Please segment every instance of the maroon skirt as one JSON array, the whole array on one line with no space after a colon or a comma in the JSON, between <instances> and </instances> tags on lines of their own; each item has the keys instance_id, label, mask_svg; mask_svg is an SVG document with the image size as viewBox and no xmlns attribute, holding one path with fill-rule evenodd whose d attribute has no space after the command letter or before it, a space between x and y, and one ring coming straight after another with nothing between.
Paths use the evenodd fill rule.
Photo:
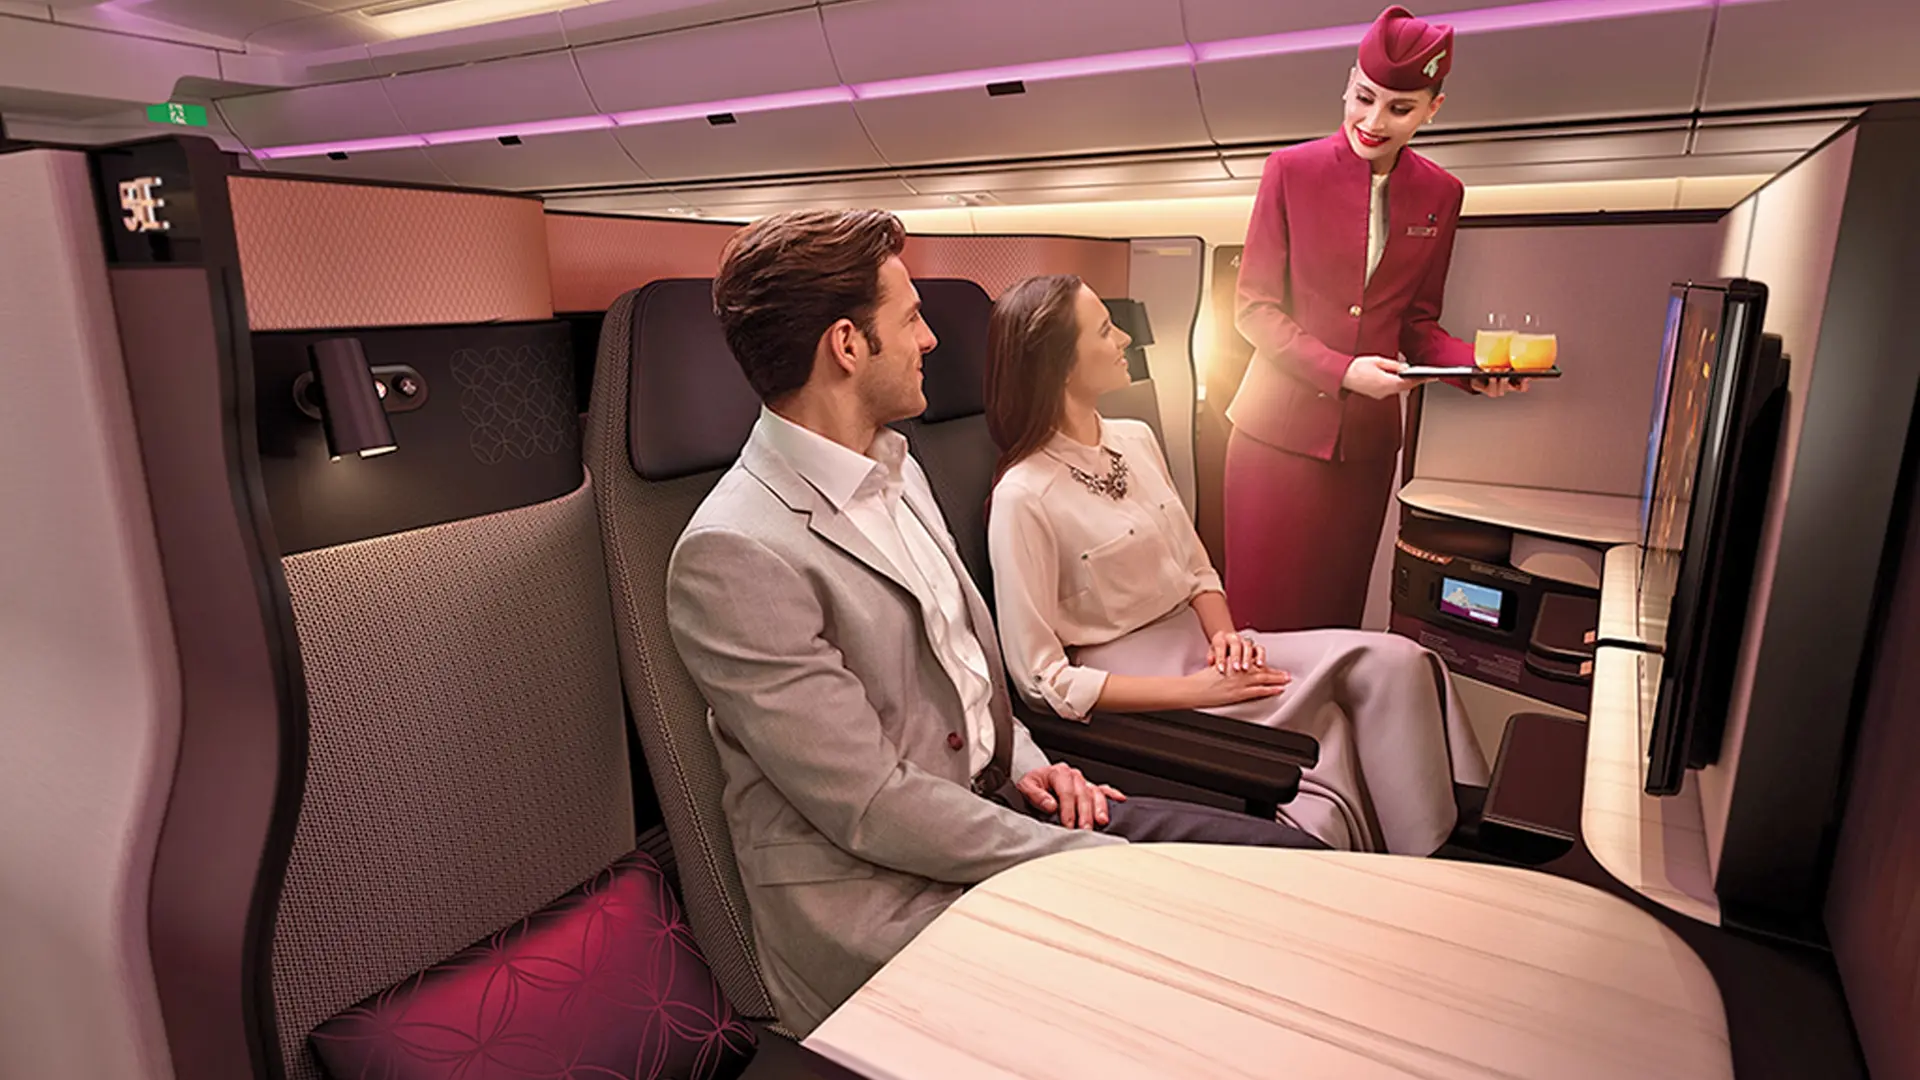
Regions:
<instances>
[{"instance_id":1,"label":"maroon skirt","mask_svg":"<svg viewBox=\"0 0 1920 1080\"><path fill-rule=\"evenodd\" d=\"M1396 459L1391 457L1357 461L1328 461L1282 450L1234 431L1229 438L1225 463L1224 495L1226 590L1234 616L1242 625L1268 632L1359 627L1364 613L1370 576L1393 487Z\"/></svg>"}]
</instances>

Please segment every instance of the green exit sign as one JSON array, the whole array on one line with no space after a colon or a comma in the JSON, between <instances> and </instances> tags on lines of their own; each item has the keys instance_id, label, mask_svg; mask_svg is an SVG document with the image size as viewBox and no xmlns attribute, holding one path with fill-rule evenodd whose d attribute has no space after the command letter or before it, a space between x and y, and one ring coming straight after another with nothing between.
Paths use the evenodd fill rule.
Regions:
<instances>
[{"instance_id":1,"label":"green exit sign","mask_svg":"<svg viewBox=\"0 0 1920 1080\"><path fill-rule=\"evenodd\" d=\"M204 127L208 126L208 114L204 106L176 103L166 103L147 106L147 117L152 122L185 126Z\"/></svg>"}]
</instances>

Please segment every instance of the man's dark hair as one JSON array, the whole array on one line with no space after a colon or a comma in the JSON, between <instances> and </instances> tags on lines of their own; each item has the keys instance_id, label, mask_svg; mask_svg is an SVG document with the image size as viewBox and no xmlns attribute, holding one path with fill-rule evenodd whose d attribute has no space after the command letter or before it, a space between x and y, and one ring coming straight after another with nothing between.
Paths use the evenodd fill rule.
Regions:
<instances>
[{"instance_id":1,"label":"man's dark hair","mask_svg":"<svg viewBox=\"0 0 1920 1080\"><path fill-rule=\"evenodd\" d=\"M714 305L730 348L762 402L776 403L802 388L810 377L819 338L837 321L847 318L860 328L873 350L879 350L873 319L879 300L879 271L887 259L903 252L907 233L896 216L881 210L807 210L774 215L741 229L727 244L713 288Z\"/></svg>"}]
</instances>

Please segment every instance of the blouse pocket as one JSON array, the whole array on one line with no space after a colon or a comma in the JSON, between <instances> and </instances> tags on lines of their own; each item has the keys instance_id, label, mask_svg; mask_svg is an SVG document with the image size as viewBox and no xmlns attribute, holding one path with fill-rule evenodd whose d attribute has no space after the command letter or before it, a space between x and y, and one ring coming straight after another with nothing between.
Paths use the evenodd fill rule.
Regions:
<instances>
[{"instance_id":1,"label":"blouse pocket","mask_svg":"<svg viewBox=\"0 0 1920 1080\"><path fill-rule=\"evenodd\" d=\"M1080 557L1086 572L1090 606L1102 612L1114 626L1140 626L1165 612L1152 610L1168 590L1165 540L1140 526L1129 525L1125 532L1085 551Z\"/></svg>"}]
</instances>

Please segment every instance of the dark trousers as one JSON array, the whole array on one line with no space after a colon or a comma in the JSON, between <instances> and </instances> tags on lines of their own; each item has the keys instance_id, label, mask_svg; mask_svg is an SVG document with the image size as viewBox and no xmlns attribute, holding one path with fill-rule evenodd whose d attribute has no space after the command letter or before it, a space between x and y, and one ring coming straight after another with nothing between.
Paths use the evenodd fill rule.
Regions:
<instances>
[{"instance_id":1,"label":"dark trousers","mask_svg":"<svg viewBox=\"0 0 1920 1080\"><path fill-rule=\"evenodd\" d=\"M1325 850L1329 846L1302 831L1270 819L1177 800L1132 795L1124 802L1108 801L1109 823L1100 829L1135 843L1193 843ZM1058 814L1043 814L1026 804L1025 799L1014 792L1011 805L1036 818L1059 824Z\"/></svg>"}]
</instances>

